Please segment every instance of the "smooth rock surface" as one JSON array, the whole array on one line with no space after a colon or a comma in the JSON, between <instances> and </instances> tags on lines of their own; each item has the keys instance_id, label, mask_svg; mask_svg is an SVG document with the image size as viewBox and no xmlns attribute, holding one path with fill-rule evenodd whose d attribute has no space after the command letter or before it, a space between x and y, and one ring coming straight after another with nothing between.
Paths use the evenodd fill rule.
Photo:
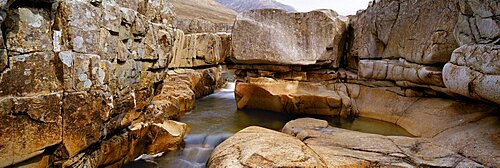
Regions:
<instances>
[{"instance_id":1,"label":"smooth rock surface","mask_svg":"<svg viewBox=\"0 0 500 168\"><path fill-rule=\"evenodd\" d=\"M299 140L289 135L263 128L251 126L240 131L216 147L206 167L214 168L217 167L326 167L326 166L316 153Z\"/></svg>"},{"instance_id":2,"label":"smooth rock surface","mask_svg":"<svg viewBox=\"0 0 500 168\"><path fill-rule=\"evenodd\" d=\"M234 55L232 61L241 64L288 64L307 65L324 63L338 68L342 56L347 27L345 21L340 18L336 12L329 10L319 10L306 13L288 13L284 11L275 9L264 9L251 11L238 15L232 33Z\"/></svg>"},{"instance_id":3,"label":"smooth rock surface","mask_svg":"<svg viewBox=\"0 0 500 168\"><path fill-rule=\"evenodd\" d=\"M380 166L395 167L411 167L420 166L425 167L429 166L446 167L482 167L482 165L457 153L453 152L438 144L432 142L427 139L393 136L385 136L373 134L362 133L333 127L325 125L325 121L314 119L307 118L295 120L290 122L283 128L284 132L297 137L321 157L329 167L376 167Z\"/></svg>"}]
</instances>

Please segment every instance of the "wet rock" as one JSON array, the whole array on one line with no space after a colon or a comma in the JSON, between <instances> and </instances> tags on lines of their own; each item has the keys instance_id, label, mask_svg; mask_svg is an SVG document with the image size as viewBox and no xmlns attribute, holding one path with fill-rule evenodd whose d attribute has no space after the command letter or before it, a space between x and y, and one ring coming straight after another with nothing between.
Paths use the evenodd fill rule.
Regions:
<instances>
[{"instance_id":1,"label":"wet rock","mask_svg":"<svg viewBox=\"0 0 500 168\"><path fill-rule=\"evenodd\" d=\"M266 9L264 10L256 10L244 13L239 15L235 23L232 36L234 55L232 61L242 64L296 64L300 65L323 64L328 64L334 67L339 67L342 55L345 38L346 28L346 23L338 16L336 12L327 10L319 10L306 13L286 13L285 11L273 9Z\"/></svg>"},{"instance_id":2,"label":"wet rock","mask_svg":"<svg viewBox=\"0 0 500 168\"><path fill-rule=\"evenodd\" d=\"M307 118L305 119L299 119L288 123L282 130L292 130L287 132L301 140L309 147L318 154L327 165L333 167L346 166L365 167L388 166L400 167L427 166L453 167L458 165L463 166L483 166L470 159L464 157L426 139L393 136L389 137L380 135L363 133L331 127L324 124L325 121Z\"/></svg>"},{"instance_id":3,"label":"wet rock","mask_svg":"<svg viewBox=\"0 0 500 168\"><path fill-rule=\"evenodd\" d=\"M351 23L353 30L354 37L351 39L352 43L350 55L362 59L395 59L402 58L410 62L421 64L441 64L445 63L449 60L453 50L459 46L455 39L453 34L459 11L457 4L449 1L442 1L424 0L415 2L409 1L393 1L384 0L380 1L376 1L369 7L352 18Z\"/></svg>"},{"instance_id":4,"label":"wet rock","mask_svg":"<svg viewBox=\"0 0 500 168\"><path fill-rule=\"evenodd\" d=\"M281 133L263 128L254 126L243 129L216 147L208 162L207 167L289 167L326 167L321 158L303 143L294 137Z\"/></svg>"},{"instance_id":5,"label":"wet rock","mask_svg":"<svg viewBox=\"0 0 500 168\"><path fill-rule=\"evenodd\" d=\"M4 24L8 25L5 30L6 34L5 36L6 40L7 49L14 53L19 53L21 54L33 52L43 52L52 50L51 34L51 30L52 22L49 9L37 8L18 8L16 9L9 10L8 16Z\"/></svg>"},{"instance_id":6,"label":"wet rock","mask_svg":"<svg viewBox=\"0 0 500 168\"><path fill-rule=\"evenodd\" d=\"M450 89L450 91L469 97L482 100L498 103L500 104L500 80L500 67L498 63L500 60L500 46L496 45L466 45L455 50L449 63L446 64L443 70L443 76L446 87Z\"/></svg>"}]
</instances>

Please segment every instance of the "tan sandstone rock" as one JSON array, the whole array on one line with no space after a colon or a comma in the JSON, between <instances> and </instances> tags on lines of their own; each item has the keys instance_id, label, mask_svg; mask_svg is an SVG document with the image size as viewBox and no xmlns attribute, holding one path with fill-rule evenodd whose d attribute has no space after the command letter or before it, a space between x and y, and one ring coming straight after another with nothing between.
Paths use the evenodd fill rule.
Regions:
<instances>
[{"instance_id":1,"label":"tan sandstone rock","mask_svg":"<svg viewBox=\"0 0 500 168\"><path fill-rule=\"evenodd\" d=\"M336 12L329 10L319 10L306 13L287 13L286 11L274 9L265 9L263 10L255 10L238 15L234 27L232 34L234 55L232 61L242 64L290 64L307 65L324 63L335 67L339 67L344 45L346 30L347 29L345 21L340 18Z\"/></svg>"},{"instance_id":2,"label":"tan sandstone rock","mask_svg":"<svg viewBox=\"0 0 500 168\"><path fill-rule=\"evenodd\" d=\"M274 131L259 127L249 127L240 131L216 147L207 165L211 168L220 167L326 167L322 160L312 150L299 140L294 137Z\"/></svg>"}]
</instances>

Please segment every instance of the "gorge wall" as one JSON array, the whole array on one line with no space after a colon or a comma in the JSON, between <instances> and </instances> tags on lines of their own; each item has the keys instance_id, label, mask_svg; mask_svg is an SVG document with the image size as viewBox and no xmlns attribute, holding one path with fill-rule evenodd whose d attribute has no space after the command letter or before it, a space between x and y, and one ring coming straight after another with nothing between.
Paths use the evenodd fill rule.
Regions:
<instances>
[{"instance_id":1,"label":"gorge wall","mask_svg":"<svg viewBox=\"0 0 500 168\"><path fill-rule=\"evenodd\" d=\"M0 167L10 166L101 167L107 166L118 167L144 153L153 154L176 149L183 139L188 130L188 125L173 121L194 108L194 99L211 93L223 84L219 65L229 53L225 50L229 36L223 33L185 33L175 25L176 16L168 0L106 0L102 1L88 0L10 0L0 2L0 19L2 23L0 48Z\"/></svg>"},{"instance_id":2,"label":"gorge wall","mask_svg":"<svg viewBox=\"0 0 500 168\"><path fill-rule=\"evenodd\" d=\"M194 100L210 93L223 84L220 64L226 64L237 73L236 97L238 108L262 109L280 112L315 114L346 117L359 116L383 120L400 125L411 133L434 145L442 145L455 162L421 162L426 166L448 166L463 163L493 167L497 166L499 134L497 113L500 100L500 57L498 52L500 43L500 4L494 0L415 1L395 0L374 1L369 7L355 16L343 17L330 10L320 10L307 13L290 13L272 9L251 11L239 15L233 27L200 19L178 19L168 0L10 0L0 2L1 37L0 44L0 135L0 166L111 167L119 167L143 153L153 154L176 149L188 131L188 125L174 121L194 108ZM414 145L421 142L412 140L407 141Z\"/></svg>"}]
</instances>

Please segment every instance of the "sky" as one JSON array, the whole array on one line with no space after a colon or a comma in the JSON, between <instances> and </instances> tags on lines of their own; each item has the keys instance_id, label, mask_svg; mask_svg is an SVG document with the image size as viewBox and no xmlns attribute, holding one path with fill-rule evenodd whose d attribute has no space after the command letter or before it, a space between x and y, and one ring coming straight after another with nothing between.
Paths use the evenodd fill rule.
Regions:
<instances>
[{"instance_id":1,"label":"sky","mask_svg":"<svg viewBox=\"0 0 500 168\"><path fill-rule=\"evenodd\" d=\"M370 0L276 0L284 4L286 4L294 7L297 11L301 12L305 12L310 11L316 9L332 9L334 10L341 15L355 15L358 10L362 9L366 9Z\"/></svg>"}]
</instances>

